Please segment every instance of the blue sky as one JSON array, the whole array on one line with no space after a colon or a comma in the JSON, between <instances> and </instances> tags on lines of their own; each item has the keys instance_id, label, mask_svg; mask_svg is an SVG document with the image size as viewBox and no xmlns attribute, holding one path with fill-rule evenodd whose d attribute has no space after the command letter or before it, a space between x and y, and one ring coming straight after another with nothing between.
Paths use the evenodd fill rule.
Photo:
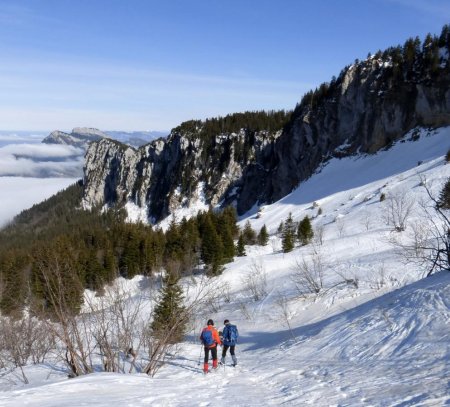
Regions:
<instances>
[{"instance_id":1,"label":"blue sky","mask_svg":"<svg viewBox=\"0 0 450 407\"><path fill-rule=\"evenodd\" d=\"M280 1L254 0L182 0L162 1L142 0L0 0L0 130L68 130L76 126L88 126L108 130L167 130L185 120L215 116L238 111L264 109L292 109L306 91L329 79L356 58L363 59L371 52L404 42L407 37L419 35L422 39L428 31L438 35L443 25L450 22L450 0L320 0L315 1L291 0Z\"/></svg>"}]
</instances>

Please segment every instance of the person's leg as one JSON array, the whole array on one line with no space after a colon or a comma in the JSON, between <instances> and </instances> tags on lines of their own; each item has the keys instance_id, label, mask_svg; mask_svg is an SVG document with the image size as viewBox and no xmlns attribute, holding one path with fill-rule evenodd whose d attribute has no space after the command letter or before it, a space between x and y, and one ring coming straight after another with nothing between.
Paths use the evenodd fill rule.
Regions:
<instances>
[{"instance_id":1,"label":"person's leg","mask_svg":"<svg viewBox=\"0 0 450 407\"><path fill-rule=\"evenodd\" d=\"M217 344L215 347L211 348L211 352L213 364L213 367L214 369L217 368L218 363L217 356Z\"/></svg>"},{"instance_id":2,"label":"person's leg","mask_svg":"<svg viewBox=\"0 0 450 407\"><path fill-rule=\"evenodd\" d=\"M221 363L224 364L225 364L225 360L227 351L229 347L229 345L223 345L222 354Z\"/></svg>"},{"instance_id":3,"label":"person's leg","mask_svg":"<svg viewBox=\"0 0 450 407\"><path fill-rule=\"evenodd\" d=\"M204 355L205 353L204 360L204 368L203 366L204 373L207 373L208 371L208 367L209 351L209 347L208 349L205 345L204 350Z\"/></svg>"},{"instance_id":4,"label":"person's leg","mask_svg":"<svg viewBox=\"0 0 450 407\"><path fill-rule=\"evenodd\" d=\"M233 366L236 366L237 364L237 359L235 355L235 345L231 345L233 346L230 346L230 352L233 362Z\"/></svg>"}]
</instances>

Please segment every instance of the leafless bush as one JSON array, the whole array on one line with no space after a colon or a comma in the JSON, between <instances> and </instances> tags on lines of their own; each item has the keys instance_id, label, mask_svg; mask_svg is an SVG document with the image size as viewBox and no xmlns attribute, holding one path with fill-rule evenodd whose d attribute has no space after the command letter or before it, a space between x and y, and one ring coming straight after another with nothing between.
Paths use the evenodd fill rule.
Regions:
<instances>
[{"instance_id":1,"label":"leafless bush","mask_svg":"<svg viewBox=\"0 0 450 407\"><path fill-rule=\"evenodd\" d=\"M230 293L231 288L229 283L227 282L225 282L222 286L222 296L225 303L230 303L231 301L231 291Z\"/></svg>"},{"instance_id":2,"label":"leafless bush","mask_svg":"<svg viewBox=\"0 0 450 407\"><path fill-rule=\"evenodd\" d=\"M250 294L254 301L258 301L267 296L268 293L267 288L267 276L263 263L253 260L251 265L249 266L249 270L243 278L242 281L245 288Z\"/></svg>"},{"instance_id":3,"label":"leafless bush","mask_svg":"<svg viewBox=\"0 0 450 407\"><path fill-rule=\"evenodd\" d=\"M362 225L363 225L366 231L369 231L372 223L372 216L370 212L368 211L367 210L364 214L362 221Z\"/></svg>"},{"instance_id":4,"label":"leafless bush","mask_svg":"<svg viewBox=\"0 0 450 407\"><path fill-rule=\"evenodd\" d=\"M27 384L28 380L22 367L30 363L35 364L44 362L46 357L54 346L53 339L42 322L33 317L28 314L24 314L21 318L17 319L4 316L0 318L0 367L5 368L11 367L20 369L23 382Z\"/></svg>"},{"instance_id":5,"label":"leafless bush","mask_svg":"<svg viewBox=\"0 0 450 407\"><path fill-rule=\"evenodd\" d=\"M337 270L336 269L336 274L340 277L340 281L339 281L334 285L336 286L341 285L343 284L347 286L351 286L356 289L359 288L359 279L356 275L355 273L351 274L349 272L345 272Z\"/></svg>"},{"instance_id":6,"label":"leafless bush","mask_svg":"<svg viewBox=\"0 0 450 407\"><path fill-rule=\"evenodd\" d=\"M412 232L404 239L394 239L393 243L398 249L406 263L415 263L422 267L428 267L427 276L432 274L436 270L450 270L450 212L439 204L438 200L433 194L429 185L423 177L419 177L423 186L427 194L427 199L419 202L419 207L421 211L421 222L417 222L413 225Z\"/></svg>"},{"instance_id":7,"label":"leafless bush","mask_svg":"<svg viewBox=\"0 0 450 407\"><path fill-rule=\"evenodd\" d=\"M378 290L382 289L386 287L394 287L400 285L400 283L393 275L388 275L385 264L383 263L378 266L378 267L369 277L369 287L373 289Z\"/></svg>"},{"instance_id":8,"label":"leafless bush","mask_svg":"<svg viewBox=\"0 0 450 407\"><path fill-rule=\"evenodd\" d=\"M324 241L325 229L324 225L319 225L315 227L314 231L314 235L313 240L315 244L319 245L323 245Z\"/></svg>"},{"instance_id":9,"label":"leafless bush","mask_svg":"<svg viewBox=\"0 0 450 407\"><path fill-rule=\"evenodd\" d=\"M405 190L401 190L389 194L385 201L386 213L386 222L388 225L392 225L395 231L400 232L405 231L407 223L415 204L414 200L410 193Z\"/></svg>"},{"instance_id":10,"label":"leafless bush","mask_svg":"<svg viewBox=\"0 0 450 407\"><path fill-rule=\"evenodd\" d=\"M62 346L57 347L60 356L68 368L71 376L77 376L93 372L92 355L95 344L87 329L86 320L78 317L73 305L73 300L68 293L69 288L79 292L83 290L81 280L76 270L71 267L70 262L65 262L54 253L48 252L45 259L37 262L36 266L43 286L47 295L47 303L51 308L51 314L44 308L35 308L40 317L46 324L47 329Z\"/></svg>"},{"instance_id":11,"label":"leafless bush","mask_svg":"<svg viewBox=\"0 0 450 407\"><path fill-rule=\"evenodd\" d=\"M323 258L320 252L315 249L310 256L306 260L304 256L302 259L296 258L295 263L292 267L293 272L292 279L296 287L300 294L308 293L317 294L321 292L323 288L324 271L326 267L324 263Z\"/></svg>"},{"instance_id":12,"label":"leafless bush","mask_svg":"<svg viewBox=\"0 0 450 407\"><path fill-rule=\"evenodd\" d=\"M110 372L124 372L128 363L130 371L137 370L136 361L144 341L144 331L149 324L151 315L144 312L145 303L152 295L151 289L152 285L147 285L147 290L142 290L131 299L133 293L126 289L121 279L107 287L103 296L92 301L87 301L87 306L90 316L90 329L97 345L102 362L103 370Z\"/></svg>"},{"instance_id":13,"label":"leafless bush","mask_svg":"<svg viewBox=\"0 0 450 407\"><path fill-rule=\"evenodd\" d=\"M345 226L345 222L343 218L341 217L337 217L335 221L337 228L339 236L340 237L342 237L344 234Z\"/></svg>"},{"instance_id":14,"label":"leafless bush","mask_svg":"<svg viewBox=\"0 0 450 407\"><path fill-rule=\"evenodd\" d=\"M252 315L249 310L246 304L242 301L238 301L238 306L243 316L248 320L252 320Z\"/></svg>"},{"instance_id":15,"label":"leafless bush","mask_svg":"<svg viewBox=\"0 0 450 407\"><path fill-rule=\"evenodd\" d=\"M217 313L221 309L221 305L222 293L220 292L214 292L216 293L212 293L205 301L206 305L206 310L210 313Z\"/></svg>"},{"instance_id":16,"label":"leafless bush","mask_svg":"<svg viewBox=\"0 0 450 407\"><path fill-rule=\"evenodd\" d=\"M290 321L293 315L289 306L289 301L285 294L279 293L278 294L275 301L275 303L278 311L277 314L286 326L288 329L293 339L295 340L296 338L291 326Z\"/></svg>"}]
</instances>

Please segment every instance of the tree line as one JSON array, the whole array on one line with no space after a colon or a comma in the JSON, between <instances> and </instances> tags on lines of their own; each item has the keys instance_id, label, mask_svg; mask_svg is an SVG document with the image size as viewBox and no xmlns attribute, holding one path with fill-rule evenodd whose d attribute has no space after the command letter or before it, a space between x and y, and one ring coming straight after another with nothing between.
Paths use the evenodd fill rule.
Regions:
<instances>
[{"instance_id":1,"label":"tree line","mask_svg":"<svg viewBox=\"0 0 450 407\"><path fill-rule=\"evenodd\" d=\"M0 232L0 310L6 314L20 313L25 307L33 305L51 312L52 304L49 300L53 287L47 280L62 279L66 288L64 295L74 313L78 312L82 303L83 292L86 288L102 293L104 286L120 276L130 279L139 274L149 276L162 269L169 271L176 268L178 278L200 268L210 277L222 273L224 264L233 261L238 249L234 243L243 232L246 237L245 244L255 244L247 226L242 233L238 228L235 208L228 207L220 211L205 211L190 219L182 219L179 223L172 219L166 231L139 223L129 223L125 221L126 215L122 209L111 209L107 211L76 209L78 205L73 203L81 198L81 185L76 184L52 198L20 214L11 225ZM58 276L51 274L51 270L58 270Z\"/></svg>"}]
</instances>

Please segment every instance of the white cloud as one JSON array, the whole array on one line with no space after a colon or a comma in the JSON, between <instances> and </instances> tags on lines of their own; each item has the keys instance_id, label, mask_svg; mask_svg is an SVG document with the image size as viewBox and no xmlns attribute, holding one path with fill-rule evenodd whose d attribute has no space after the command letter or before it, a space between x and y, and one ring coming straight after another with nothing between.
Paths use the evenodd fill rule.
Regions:
<instances>
[{"instance_id":1,"label":"white cloud","mask_svg":"<svg viewBox=\"0 0 450 407\"><path fill-rule=\"evenodd\" d=\"M82 177L83 155L83 150L70 146L38 144L10 144L0 148L0 176L16 176L45 178L52 177Z\"/></svg>"},{"instance_id":2,"label":"white cloud","mask_svg":"<svg viewBox=\"0 0 450 407\"><path fill-rule=\"evenodd\" d=\"M0 142L10 144L20 142L37 143L42 141L43 137L41 134L24 134L9 133L5 134L0 134Z\"/></svg>"},{"instance_id":3,"label":"white cloud","mask_svg":"<svg viewBox=\"0 0 450 407\"><path fill-rule=\"evenodd\" d=\"M21 212L21 211L30 207L34 204L48 198L57 192L76 182L76 179L70 178L33 178L11 177L0 177L0 227L4 226L7 222L11 221L13 217Z\"/></svg>"}]
</instances>

